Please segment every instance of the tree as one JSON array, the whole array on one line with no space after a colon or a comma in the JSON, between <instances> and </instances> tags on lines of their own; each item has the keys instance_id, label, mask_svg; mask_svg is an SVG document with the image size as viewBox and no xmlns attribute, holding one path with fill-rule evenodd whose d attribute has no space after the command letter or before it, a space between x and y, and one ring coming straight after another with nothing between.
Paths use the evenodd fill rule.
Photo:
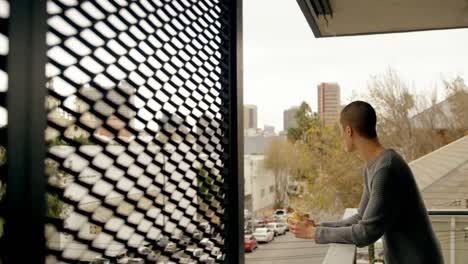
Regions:
<instances>
[{"instance_id":1,"label":"tree","mask_svg":"<svg viewBox=\"0 0 468 264\"><path fill-rule=\"evenodd\" d=\"M285 204L284 203L286 199L288 183L288 175L290 167L290 156L289 156L292 151L291 144L287 141L275 138L271 142L266 151L266 157L264 161L264 167L269 170L273 172L275 180L275 199L274 203L276 208L284 208Z\"/></svg>"},{"instance_id":2,"label":"tree","mask_svg":"<svg viewBox=\"0 0 468 264\"><path fill-rule=\"evenodd\" d=\"M415 98L406 82L403 81L393 69L389 68L387 72L380 76L376 76L371 79L369 86L369 90L370 100L378 115L378 121L379 131L381 135L381 140L386 142L389 145L399 149L406 158L410 160L414 159L414 142L416 137L410 120L415 111Z\"/></svg>"},{"instance_id":3,"label":"tree","mask_svg":"<svg viewBox=\"0 0 468 264\"><path fill-rule=\"evenodd\" d=\"M288 135L290 147L277 146L270 148L270 157L274 154L276 159L270 158L279 168L287 168L291 179L299 182L304 188L303 197L291 197L291 205L301 210L310 210L314 209L331 212L340 212L347 207L357 207L362 191L362 182L363 178L360 172L363 163L354 156L344 152L338 126L330 127L324 125L316 114L312 113L310 106L304 101L299 108L297 115L298 127L291 130L294 134Z\"/></svg>"},{"instance_id":4,"label":"tree","mask_svg":"<svg viewBox=\"0 0 468 264\"><path fill-rule=\"evenodd\" d=\"M305 198L313 208L333 212L339 212L348 207L357 207L362 193L362 186L363 178L361 173L361 169L363 164L354 154L345 152L343 146L338 126L332 127L321 125L308 130L306 135L309 155L313 156L315 160L313 169L309 171L308 194Z\"/></svg>"},{"instance_id":5,"label":"tree","mask_svg":"<svg viewBox=\"0 0 468 264\"><path fill-rule=\"evenodd\" d=\"M454 116L453 120L454 128L461 130L464 132L468 130L468 86L465 84L464 79L458 76L452 80L444 80L445 87L448 94L448 98L450 106L450 110Z\"/></svg>"},{"instance_id":6,"label":"tree","mask_svg":"<svg viewBox=\"0 0 468 264\"><path fill-rule=\"evenodd\" d=\"M396 71L390 68L387 72L379 76L374 76L369 83L369 91L368 100L374 107L376 111L378 119L377 129L378 127L379 138L383 145L397 149L404 157L408 162L437 149L460 136L453 133L452 120L446 115L437 99L437 86L432 91L432 93L424 94L416 94L405 81L401 79Z\"/></svg>"},{"instance_id":7,"label":"tree","mask_svg":"<svg viewBox=\"0 0 468 264\"><path fill-rule=\"evenodd\" d=\"M318 117L317 113L312 112L311 108L306 102L302 102L295 116L298 126L293 128L288 128L288 140L295 142L302 139L306 131L313 127L320 125L320 121Z\"/></svg>"},{"instance_id":8,"label":"tree","mask_svg":"<svg viewBox=\"0 0 468 264\"><path fill-rule=\"evenodd\" d=\"M66 204L60 199L59 195L46 192L46 216L53 218L63 218L64 216L63 214L66 210ZM64 171L60 170L59 166L57 162L46 158L45 165L45 174L49 182L59 185L63 182L68 175Z\"/></svg>"}]
</instances>

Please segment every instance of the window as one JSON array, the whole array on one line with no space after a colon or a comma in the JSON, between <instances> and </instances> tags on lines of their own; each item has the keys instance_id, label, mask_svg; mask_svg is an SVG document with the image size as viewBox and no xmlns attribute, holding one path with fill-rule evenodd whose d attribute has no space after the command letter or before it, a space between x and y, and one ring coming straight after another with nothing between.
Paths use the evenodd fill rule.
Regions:
<instances>
[{"instance_id":1,"label":"window","mask_svg":"<svg viewBox=\"0 0 468 264\"><path fill-rule=\"evenodd\" d=\"M264 197L265 195L265 190L263 187L261 190L261 197Z\"/></svg>"},{"instance_id":2,"label":"window","mask_svg":"<svg viewBox=\"0 0 468 264\"><path fill-rule=\"evenodd\" d=\"M465 227L464 230L464 242L468 242L468 227Z\"/></svg>"},{"instance_id":3,"label":"window","mask_svg":"<svg viewBox=\"0 0 468 264\"><path fill-rule=\"evenodd\" d=\"M254 123L254 111L255 110L251 109L249 111L249 128L255 128Z\"/></svg>"},{"instance_id":4,"label":"window","mask_svg":"<svg viewBox=\"0 0 468 264\"><path fill-rule=\"evenodd\" d=\"M270 193L273 193L274 191L274 187L272 184L270 187Z\"/></svg>"}]
</instances>

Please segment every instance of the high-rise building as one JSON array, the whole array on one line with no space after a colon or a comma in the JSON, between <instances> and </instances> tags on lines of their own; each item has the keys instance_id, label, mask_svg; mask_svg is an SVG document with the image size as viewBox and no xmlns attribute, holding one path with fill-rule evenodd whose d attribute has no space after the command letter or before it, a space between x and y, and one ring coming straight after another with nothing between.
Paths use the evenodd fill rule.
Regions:
<instances>
[{"instance_id":1,"label":"high-rise building","mask_svg":"<svg viewBox=\"0 0 468 264\"><path fill-rule=\"evenodd\" d=\"M298 126L296 116L297 110L298 112L299 107L291 107L283 112L283 125L284 131L286 131L287 132L289 128L293 128Z\"/></svg>"},{"instance_id":2,"label":"high-rise building","mask_svg":"<svg viewBox=\"0 0 468 264\"><path fill-rule=\"evenodd\" d=\"M257 106L253 105L244 105L244 130L252 129L255 130L257 129Z\"/></svg>"},{"instance_id":3,"label":"high-rise building","mask_svg":"<svg viewBox=\"0 0 468 264\"><path fill-rule=\"evenodd\" d=\"M263 134L265 136L272 136L276 135L275 131L275 127L270 125L264 125Z\"/></svg>"},{"instance_id":4,"label":"high-rise building","mask_svg":"<svg viewBox=\"0 0 468 264\"><path fill-rule=\"evenodd\" d=\"M337 123L340 111L341 106L340 91L340 86L336 83L322 83L317 86L318 96L318 110L319 116L326 126L331 126Z\"/></svg>"}]
</instances>

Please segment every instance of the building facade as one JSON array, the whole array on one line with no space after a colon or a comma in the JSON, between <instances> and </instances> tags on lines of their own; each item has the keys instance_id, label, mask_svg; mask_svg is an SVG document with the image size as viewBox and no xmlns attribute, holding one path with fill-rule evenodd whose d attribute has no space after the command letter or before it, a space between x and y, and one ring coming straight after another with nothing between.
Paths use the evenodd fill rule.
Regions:
<instances>
[{"instance_id":1,"label":"building facade","mask_svg":"<svg viewBox=\"0 0 468 264\"><path fill-rule=\"evenodd\" d=\"M268 214L273 209L275 198L275 179L273 171L265 169L264 165L265 155L244 155L244 207L252 212L254 217L260 217Z\"/></svg>"},{"instance_id":2,"label":"building facade","mask_svg":"<svg viewBox=\"0 0 468 264\"><path fill-rule=\"evenodd\" d=\"M253 105L244 105L244 130L256 130L258 126L257 123L257 106Z\"/></svg>"},{"instance_id":3,"label":"building facade","mask_svg":"<svg viewBox=\"0 0 468 264\"><path fill-rule=\"evenodd\" d=\"M335 125L338 121L339 114L341 107L340 100L341 102L340 90L340 86L336 83L322 83L317 86L318 104L318 112L321 119L325 125L330 126Z\"/></svg>"},{"instance_id":4,"label":"building facade","mask_svg":"<svg viewBox=\"0 0 468 264\"><path fill-rule=\"evenodd\" d=\"M284 131L286 131L287 132L289 128L294 128L298 126L296 116L297 110L298 112L299 107L291 107L283 112L283 125Z\"/></svg>"}]
</instances>

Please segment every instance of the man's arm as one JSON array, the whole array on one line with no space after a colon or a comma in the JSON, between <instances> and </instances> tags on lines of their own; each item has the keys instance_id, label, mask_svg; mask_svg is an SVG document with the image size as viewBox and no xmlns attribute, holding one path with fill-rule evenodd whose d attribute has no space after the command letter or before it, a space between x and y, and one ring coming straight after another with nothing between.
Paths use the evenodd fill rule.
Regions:
<instances>
[{"instance_id":1,"label":"man's arm","mask_svg":"<svg viewBox=\"0 0 468 264\"><path fill-rule=\"evenodd\" d=\"M373 178L370 195L367 207L363 216L357 223L350 226L338 227L333 227L317 226L315 233L315 239L317 244L332 243L339 243L354 244L359 247L363 247L371 244L379 239L384 233L387 228L393 223L398 211L398 202L396 188L398 184L397 174L392 173L391 167L383 167L377 171Z\"/></svg>"},{"instance_id":2,"label":"man's arm","mask_svg":"<svg viewBox=\"0 0 468 264\"><path fill-rule=\"evenodd\" d=\"M357 223L362 219L363 215L364 212L367 206L369 199L369 193L368 193L366 185L364 184L363 192L361 198L360 204L357 213L345 219L340 220L338 221L334 221L324 222L318 223L318 226L329 227L339 227L350 226Z\"/></svg>"}]
</instances>

